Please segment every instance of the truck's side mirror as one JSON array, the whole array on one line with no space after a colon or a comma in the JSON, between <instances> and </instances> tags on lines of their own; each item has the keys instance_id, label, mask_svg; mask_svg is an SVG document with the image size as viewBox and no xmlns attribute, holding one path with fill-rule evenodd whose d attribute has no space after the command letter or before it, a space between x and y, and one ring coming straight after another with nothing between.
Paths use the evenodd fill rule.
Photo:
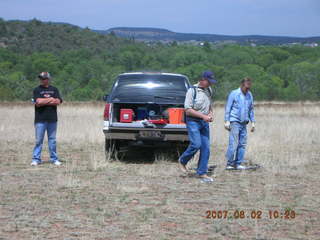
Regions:
<instances>
[{"instance_id":1,"label":"truck's side mirror","mask_svg":"<svg viewBox=\"0 0 320 240\"><path fill-rule=\"evenodd\" d=\"M108 100L109 95L108 94L103 96L103 100L106 101Z\"/></svg>"}]
</instances>

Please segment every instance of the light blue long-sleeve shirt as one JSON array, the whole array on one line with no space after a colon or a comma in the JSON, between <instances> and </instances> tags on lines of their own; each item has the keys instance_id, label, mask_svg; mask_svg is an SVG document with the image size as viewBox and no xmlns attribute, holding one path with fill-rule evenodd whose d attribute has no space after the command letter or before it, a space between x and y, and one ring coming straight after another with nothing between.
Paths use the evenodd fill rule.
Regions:
<instances>
[{"instance_id":1,"label":"light blue long-sleeve shirt","mask_svg":"<svg viewBox=\"0 0 320 240\"><path fill-rule=\"evenodd\" d=\"M238 122L242 123L252 121L250 122L255 122L254 113L254 108L253 97L250 91L248 91L245 95L242 91L241 88L239 88L232 91L231 92L228 97L227 103L225 107L225 121L234 122Z\"/></svg>"}]
</instances>

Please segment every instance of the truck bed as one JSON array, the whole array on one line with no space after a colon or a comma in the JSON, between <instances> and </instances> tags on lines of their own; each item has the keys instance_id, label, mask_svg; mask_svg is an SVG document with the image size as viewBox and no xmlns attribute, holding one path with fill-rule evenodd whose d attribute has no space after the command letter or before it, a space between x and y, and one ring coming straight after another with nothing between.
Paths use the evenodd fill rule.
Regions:
<instances>
[{"instance_id":1,"label":"truck bed","mask_svg":"<svg viewBox=\"0 0 320 240\"><path fill-rule=\"evenodd\" d=\"M116 129L117 128L121 129L128 128L143 128L144 130L153 129L164 129L168 130L173 129L180 129L178 130L186 129L186 125L184 124L173 124L157 125L153 124L154 127L145 127L145 125L141 122L124 123L118 122L113 122L112 124L111 122L110 128Z\"/></svg>"}]
</instances>

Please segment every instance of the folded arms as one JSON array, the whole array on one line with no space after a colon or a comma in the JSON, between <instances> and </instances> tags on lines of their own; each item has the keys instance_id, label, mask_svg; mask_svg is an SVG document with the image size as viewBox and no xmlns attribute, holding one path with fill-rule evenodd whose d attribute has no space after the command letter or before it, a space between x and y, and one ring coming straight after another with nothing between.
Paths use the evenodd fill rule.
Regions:
<instances>
[{"instance_id":1,"label":"folded arms","mask_svg":"<svg viewBox=\"0 0 320 240\"><path fill-rule=\"evenodd\" d=\"M61 100L59 98L55 98L51 97L49 98L37 98L35 104L37 107L48 106L56 106L60 104L61 104Z\"/></svg>"}]
</instances>

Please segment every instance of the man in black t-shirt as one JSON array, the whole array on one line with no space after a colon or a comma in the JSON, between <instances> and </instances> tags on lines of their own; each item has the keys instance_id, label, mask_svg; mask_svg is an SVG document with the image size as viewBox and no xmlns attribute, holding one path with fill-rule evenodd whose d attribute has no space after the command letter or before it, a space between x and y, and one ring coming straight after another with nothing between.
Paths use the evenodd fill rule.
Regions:
<instances>
[{"instance_id":1,"label":"man in black t-shirt","mask_svg":"<svg viewBox=\"0 0 320 240\"><path fill-rule=\"evenodd\" d=\"M35 166L42 163L41 156L42 146L44 137L46 131L47 133L50 156L50 162L58 166L61 165L56 152L56 144L57 116L57 106L62 103L62 99L57 88L49 85L50 79L50 74L47 72L43 72L38 75L40 81L40 85L33 90L33 101L35 105L35 118L34 122L35 128L36 144L33 151L33 157L31 165Z\"/></svg>"}]
</instances>

